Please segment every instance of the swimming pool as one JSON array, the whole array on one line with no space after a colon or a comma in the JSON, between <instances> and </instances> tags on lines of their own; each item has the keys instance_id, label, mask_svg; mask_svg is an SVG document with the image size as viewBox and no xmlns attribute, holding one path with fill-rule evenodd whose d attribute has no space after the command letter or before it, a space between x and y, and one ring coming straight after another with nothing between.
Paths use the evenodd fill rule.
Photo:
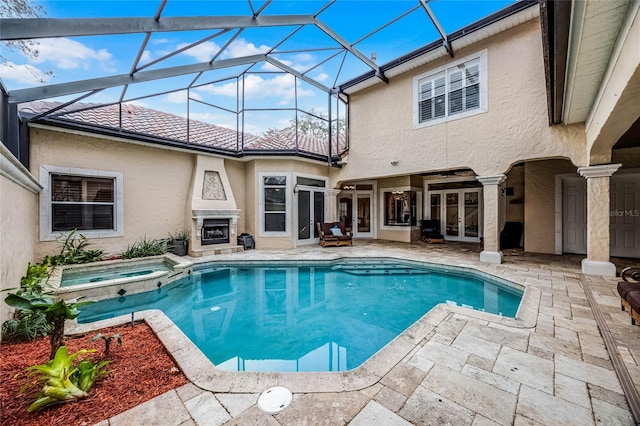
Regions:
<instances>
[{"instance_id":1,"label":"swimming pool","mask_svg":"<svg viewBox=\"0 0 640 426\"><path fill-rule=\"evenodd\" d=\"M522 297L522 291L505 283L478 276L461 268L428 266L422 263L382 259L349 259L336 261L316 262L312 264L277 262L258 264L219 263L197 266L191 276L153 291L103 301L83 307L79 322L90 322L147 309L161 309L218 368L231 371L341 371L356 368L437 304L450 303L514 318Z\"/></svg>"}]
</instances>

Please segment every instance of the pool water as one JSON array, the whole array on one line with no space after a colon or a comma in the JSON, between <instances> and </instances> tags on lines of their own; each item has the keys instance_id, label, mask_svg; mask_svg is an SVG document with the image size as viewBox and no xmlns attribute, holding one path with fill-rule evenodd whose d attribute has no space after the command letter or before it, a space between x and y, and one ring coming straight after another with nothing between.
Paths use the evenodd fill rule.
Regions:
<instances>
[{"instance_id":1,"label":"pool water","mask_svg":"<svg viewBox=\"0 0 640 426\"><path fill-rule=\"evenodd\" d=\"M102 301L83 307L78 321L90 322L146 309L161 309L200 349L218 368L234 371L340 371L356 368L439 303L451 303L514 318L522 297L522 291L466 272L450 271L402 261L349 259L345 261L319 263L314 266L283 264L276 266L271 262L267 266L211 265L195 270L192 275L154 291Z\"/></svg>"}]
</instances>

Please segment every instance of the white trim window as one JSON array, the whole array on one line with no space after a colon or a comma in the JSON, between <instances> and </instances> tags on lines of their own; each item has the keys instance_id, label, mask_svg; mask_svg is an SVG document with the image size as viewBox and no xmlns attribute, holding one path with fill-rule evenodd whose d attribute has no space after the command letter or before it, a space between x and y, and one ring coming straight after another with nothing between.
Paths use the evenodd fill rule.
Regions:
<instances>
[{"instance_id":1,"label":"white trim window","mask_svg":"<svg viewBox=\"0 0 640 426\"><path fill-rule=\"evenodd\" d=\"M485 112L487 111L487 81L486 50L478 54L467 57L446 66L431 71L414 78L414 127L424 127Z\"/></svg>"},{"instance_id":2,"label":"white trim window","mask_svg":"<svg viewBox=\"0 0 640 426\"><path fill-rule=\"evenodd\" d=\"M260 220L260 236L276 236L278 237L290 235L290 189L290 176L286 173L259 173L260 187L259 198Z\"/></svg>"},{"instance_id":3,"label":"white trim window","mask_svg":"<svg viewBox=\"0 0 640 426\"><path fill-rule=\"evenodd\" d=\"M91 238L118 237L123 235L122 188L122 173L107 172L92 170L56 167L52 166L40 166L40 179L43 189L40 195L40 234L41 240L53 240L61 234L76 229L86 237Z\"/></svg>"}]
</instances>

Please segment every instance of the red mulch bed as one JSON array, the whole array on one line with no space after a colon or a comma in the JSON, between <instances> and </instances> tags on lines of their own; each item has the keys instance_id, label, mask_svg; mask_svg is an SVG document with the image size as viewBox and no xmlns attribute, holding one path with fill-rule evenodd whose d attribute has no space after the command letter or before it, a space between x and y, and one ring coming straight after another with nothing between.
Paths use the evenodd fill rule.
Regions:
<instances>
[{"instance_id":1,"label":"red mulch bed","mask_svg":"<svg viewBox=\"0 0 640 426\"><path fill-rule=\"evenodd\" d=\"M64 339L70 354L82 349L96 349L96 353L90 354L94 361L108 359L112 361L108 366L112 372L97 381L91 389L87 398L82 400L48 407L41 411L32 413L27 412L29 405L35 400L34 395L41 389L41 384L37 384L21 393L20 389L26 384L34 381L34 376L29 378L24 371L26 367L47 362L49 358L50 346L48 338L42 338L33 342L17 343L1 343L0 348L0 425L62 425L66 426L81 425L91 425L114 416L167 391L183 385L188 382L155 334L145 322L138 322L134 327L130 325L108 328L98 331L107 336L119 333L122 337L122 346L112 339L109 356L104 358L104 342L101 338L93 342L88 341L99 332L97 331L85 335Z\"/></svg>"}]
</instances>

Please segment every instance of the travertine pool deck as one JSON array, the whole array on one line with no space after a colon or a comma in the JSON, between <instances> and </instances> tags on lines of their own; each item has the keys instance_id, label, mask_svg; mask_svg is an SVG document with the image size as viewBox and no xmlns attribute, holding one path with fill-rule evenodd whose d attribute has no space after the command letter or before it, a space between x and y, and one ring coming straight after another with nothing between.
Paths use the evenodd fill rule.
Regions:
<instances>
[{"instance_id":1,"label":"travertine pool deck","mask_svg":"<svg viewBox=\"0 0 640 426\"><path fill-rule=\"evenodd\" d=\"M621 311L615 287L618 279L581 275L580 257L525 254L517 250L507 252L501 265L482 264L478 259L479 245L449 243L444 245L411 244L356 240L353 247L324 248L313 246L284 251L253 250L198 260L330 259L337 257L391 257L473 268L527 287L525 298L516 320L453 306L439 305L357 370L338 373L228 373L215 369L163 315L150 311L144 314L191 382L99 424L103 425L319 425L428 425L446 424L461 425L635 425L630 405L637 405L640 382L640 327L631 326L628 314ZM274 385L286 386L294 392L293 403L281 413L270 415L259 411L257 404L259 393Z\"/></svg>"}]
</instances>

